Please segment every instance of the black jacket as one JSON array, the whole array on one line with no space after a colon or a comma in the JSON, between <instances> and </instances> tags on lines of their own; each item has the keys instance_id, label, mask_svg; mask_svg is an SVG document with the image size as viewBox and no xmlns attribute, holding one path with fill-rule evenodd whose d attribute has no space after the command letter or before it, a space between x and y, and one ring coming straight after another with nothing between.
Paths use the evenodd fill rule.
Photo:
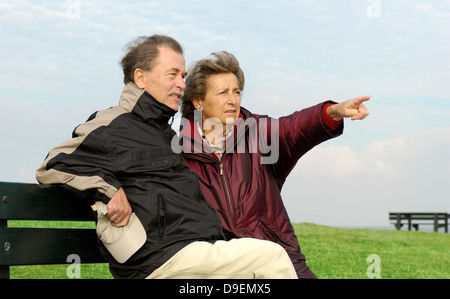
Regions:
<instances>
[{"instance_id":1,"label":"black jacket","mask_svg":"<svg viewBox=\"0 0 450 299\"><path fill-rule=\"evenodd\" d=\"M221 223L217 213L207 205L198 183L196 175L190 172L181 155L174 153L171 148L172 137L176 134L167 122L175 114L174 110L158 102L149 94L131 82L125 86L118 106L94 113L87 121L76 128L71 139L51 150L36 174L38 181L44 184L63 184L83 197L88 197L91 203L100 200L106 203L119 188L123 188L133 210L146 228L148 238L146 244L124 264L118 264L100 242L101 252L110 264L111 273L117 278L145 278L182 248L193 241L223 239Z\"/></svg>"}]
</instances>

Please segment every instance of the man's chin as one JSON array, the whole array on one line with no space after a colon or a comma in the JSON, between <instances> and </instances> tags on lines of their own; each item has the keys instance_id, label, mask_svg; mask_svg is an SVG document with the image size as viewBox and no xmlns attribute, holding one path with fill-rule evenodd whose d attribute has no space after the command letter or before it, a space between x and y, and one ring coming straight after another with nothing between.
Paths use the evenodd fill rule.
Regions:
<instances>
[{"instance_id":1,"label":"man's chin","mask_svg":"<svg viewBox=\"0 0 450 299\"><path fill-rule=\"evenodd\" d=\"M171 96L166 102L165 104L170 108L176 111L177 113L179 109L179 101L181 100L177 99L179 98L173 99Z\"/></svg>"}]
</instances>

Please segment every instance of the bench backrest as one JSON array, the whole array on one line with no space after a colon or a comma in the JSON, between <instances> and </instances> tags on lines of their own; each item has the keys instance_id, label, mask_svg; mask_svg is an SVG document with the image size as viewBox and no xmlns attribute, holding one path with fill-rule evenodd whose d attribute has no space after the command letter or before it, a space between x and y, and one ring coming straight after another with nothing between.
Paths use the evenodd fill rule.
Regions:
<instances>
[{"instance_id":1,"label":"bench backrest","mask_svg":"<svg viewBox=\"0 0 450 299\"><path fill-rule=\"evenodd\" d=\"M441 212L427 212L423 213L405 212L390 212L389 215L390 220L398 220L396 219L405 220L410 220L408 219L415 220L444 220L449 218L450 214L445 213Z\"/></svg>"},{"instance_id":2,"label":"bench backrest","mask_svg":"<svg viewBox=\"0 0 450 299\"><path fill-rule=\"evenodd\" d=\"M73 254L78 255L81 263L106 263L98 250L98 240L95 229L45 228L30 228L8 227L8 220L36 220L59 221L94 221L95 217L88 203L84 200L71 197L58 186L33 184L0 182L0 278L9 278L9 266L18 265L63 264L69 263L68 257Z\"/></svg>"}]
</instances>

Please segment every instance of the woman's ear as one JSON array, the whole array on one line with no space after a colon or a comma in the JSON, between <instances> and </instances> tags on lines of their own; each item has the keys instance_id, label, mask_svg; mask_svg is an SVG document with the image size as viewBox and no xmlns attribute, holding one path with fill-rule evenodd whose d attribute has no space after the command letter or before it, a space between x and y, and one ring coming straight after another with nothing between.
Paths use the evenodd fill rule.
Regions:
<instances>
[{"instance_id":1,"label":"woman's ear","mask_svg":"<svg viewBox=\"0 0 450 299\"><path fill-rule=\"evenodd\" d=\"M138 68L134 72L134 81L137 86L142 89L145 89L145 75L143 70Z\"/></svg>"},{"instance_id":2,"label":"woman's ear","mask_svg":"<svg viewBox=\"0 0 450 299\"><path fill-rule=\"evenodd\" d=\"M196 110L202 110L201 105L201 100L199 99L193 99L192 102Z\"/></svg>"}]
</instances>

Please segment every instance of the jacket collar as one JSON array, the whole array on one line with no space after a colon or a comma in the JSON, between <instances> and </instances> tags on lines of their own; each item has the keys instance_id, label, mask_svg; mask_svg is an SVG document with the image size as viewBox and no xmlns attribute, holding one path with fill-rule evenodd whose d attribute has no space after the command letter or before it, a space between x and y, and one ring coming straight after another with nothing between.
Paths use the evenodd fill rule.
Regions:
<instances>
[{"instance_id":1,"label":"jacket collar","mask_svg":"<svg viewBox=\"0 0 450 299\"><path fill-rule=\"evenodd\" d=\"M147 122L150 120L154 120L160 122L168 122L170 118L174 116L178 112L171 108L157 101L153 96L148 93L143 89L141 89L133 83L127 83L124 88L121 95L119 102L119 106L123 108L128 112L138 116L145 122Z\"/></svg>"}]
</instances>

